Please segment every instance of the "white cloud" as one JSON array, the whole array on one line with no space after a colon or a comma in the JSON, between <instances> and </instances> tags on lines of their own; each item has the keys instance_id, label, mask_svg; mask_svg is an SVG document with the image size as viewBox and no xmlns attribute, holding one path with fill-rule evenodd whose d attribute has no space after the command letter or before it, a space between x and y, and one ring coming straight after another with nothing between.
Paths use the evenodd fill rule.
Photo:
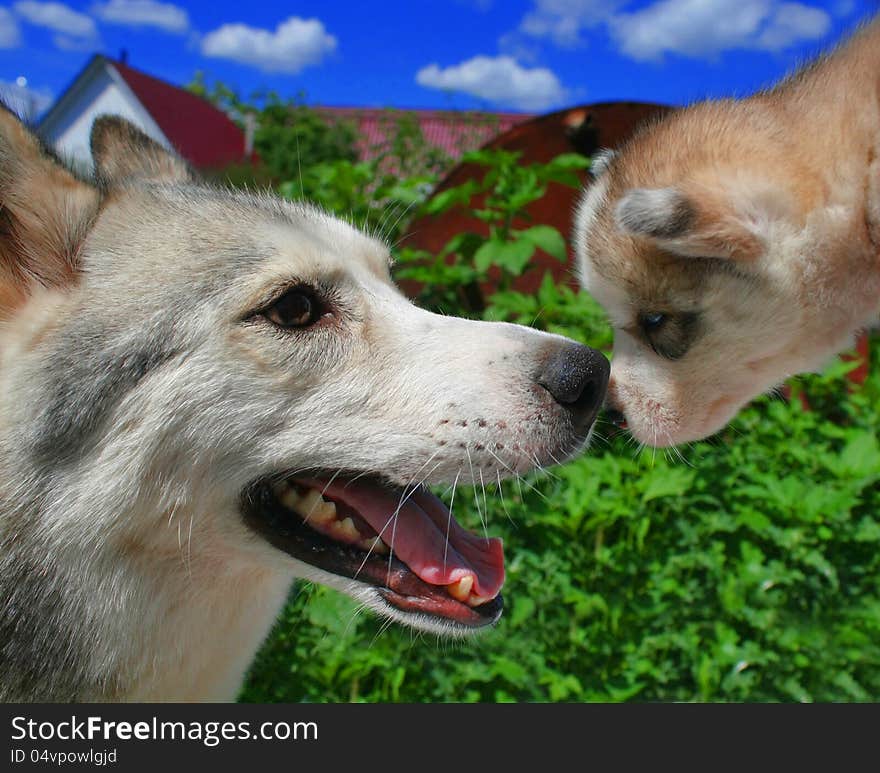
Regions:
<instances>
[{"instance_id":1,"label":"white cloud","mask_svg":"<svg viewBox=\"0 0 880 773\"><path fill-rule=\"evenodd\" d=\"M540 111L559 104L567 98L567 93L555 74L547 68L525 68L510 56L501 55L496 57L477 56L457 65L443 68L436 64L431 64L419 70L416 76L417 83L425 87L466 93L491 102L527 110Z\"/></svg>"},{"instance_id":2,"label":"white cloud","mask_svg":"<svg viewBox=\"0 0 880 773\"><path fill-rule=\"evenodd\" d=\"M291 17L278 25L274 31L253 27L243 24L226 24L206 35L202 40L201 51L205 56L223 58L254 66L266 72L296 73L308 66L317 64L337 48L337 39L328 33L320 20Z\"/></svg>"},{"instance_id":3,"label":"white cloud","mask_svg":"<svg viewBox=\"0 0 880 773\"><path fill-rule=\"evenodd\" d=\"M10 109L26 121L32 121L49 107L53 101L53 93L46 87L35 89L29 87L25 79L19 78L16 82L11 82L0 80L0 100Z\"/></svg>"},{"instance_id":4,"label":"white cloud","mask_svg":"<svg viewBox=\"0 0 880 773\"><path fill-rule=\"evenodd\" d=\"M635 13L617 15L610 22L611 34L624 54L638 60L657 60L668 52L696 58L711 58L725 51L734 49L781 50L799 42L820 39L830 30L830 16L823 10L794 2L779 3L774 0L662 0Z\"/></svg>"},{"instance_id":5,"label":"white cloud","mask_svg":"<svg viewBox=\"0 0 880 773\"><path fill-rule=\"evenodd\" d=\"M75 38L97 38L97 30L94 20L85 14L80 13L61 3L55 2L39 2L35 0L22 0L13 5L15 12L31 24L44 27L64 35Z\"/></svg>"},{"instance_id":6,"label":"white cloud","mask_svg":"<svg viewBox=\"0 0 880 773\"><path fill-rule=\"evenodd\" d=\"M18 47L21 42L20 31L15 17L5 8L0 8L0 49L13 48Z\"/></svg>"},{"instance_id":7,"label":"white cloud","mask_svg":"<svg viewBox=\"0 0 880 773\"><path fill-rule=\"evenodd\" d=\"M511 57L521 63L534 64L538 62L540 57L540 53L539 46L534 39L527 38L518 31L513 31L502 35L498 41L498 49L500 53Z\"/></svg>"},{"instance_id":8,"label":"white cloud","mask_svg":"<svg viewBox=\"0 0 880 773\"><path fill-rule=\"evenodd\" d=\"M597 26L607 21L618 8L624 4L625 0L535 0L535 9L524 16L519 25L519 32L527 36L535 38L549 39L561 47L573 47L581 44L580 34L582 30Z\"/></svg>"},{"instance_id":9,"label":"white cloud","mask_svg":"<svg viewBox=\"0 0 880 773\"><path fill-rule=\"evenodd\" d=\"M92 51L100 45L96 38L85 37L81 38L60 34L53 36L53 42L57 48L64 51L77 52L87 52Z\"/></svg>"},{"instance_id":10,"label":"white cloud","mask_svg":"<svg viewBox=\"0 0 880 773\"><path fill-rule=\"evenodd\" d=\"M756 42L758 48L774 51L782 50L800 41L821 39L828 33L831 21L827 13L823 10L798 3L783 3L775 9L768 23L761 32Z\"/></svg>"},{"instance_id":11,"label":"white cloud","mask_svg":"<svg viewBox=\"0 0 880 773\"><path fill-rule=\"evenodd\" d=\"M187 11L179 6L154 0L109 0L109 2L95 4L91 9L93 14L106 23L134 27L152 27L171 33L183 34L188 30L190 23Z\"/></svg>"}]
</instances>

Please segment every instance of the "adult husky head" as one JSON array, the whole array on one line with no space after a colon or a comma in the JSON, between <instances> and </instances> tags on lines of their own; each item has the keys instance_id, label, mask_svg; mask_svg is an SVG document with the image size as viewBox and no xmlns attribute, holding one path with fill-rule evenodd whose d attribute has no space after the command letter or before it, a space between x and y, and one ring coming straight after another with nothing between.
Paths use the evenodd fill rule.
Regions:
<instances>
[{"instance_id":1,"label":"adult husky head","mask_svg":"<svg viewBox=\"0 0 880 773\"><path fill-rule=\"evenodd\" d=\"M500 542L465 532L423 485L491 480L564 458L584 448L603 397L609 368L603 356L570 341L508 324L474 322L430 314L411 305L390 282L388 247L320 211L278 199L201 187L183 162L119 119L99 118L91 135L97 184L79 180L53 161L8 113L0 118L0 256L3 326L0 358L0 695L29 698L231 698L284 599L292 577L306 577L348 593L382 615L437 632L466 632L490 624L500 615L503 566Z\"/></svg>"}]
</instances>

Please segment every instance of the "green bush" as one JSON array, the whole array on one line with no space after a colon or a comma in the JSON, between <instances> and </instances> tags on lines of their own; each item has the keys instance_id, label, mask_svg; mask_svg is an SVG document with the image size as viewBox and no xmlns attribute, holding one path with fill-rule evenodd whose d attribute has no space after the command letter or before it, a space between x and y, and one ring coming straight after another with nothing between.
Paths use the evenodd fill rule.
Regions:
<instances>
[{"instance_id":1,"label":"green bush","mask_svg":"<svg viewBox=\"0 0 880 773\"><path fill-rule=\"evenodd\" d=\"M237 185L264 184L298 177L302 168L315 164L341 160L352 161L357 159L355 127L348 122L324 120L316 111L305 105L303 94L296 99L283 99L274 91L254 93L249 100L242 97L237 90L217 80L209 85L203 73L198 71L193 80L187 87L189 91L211 102L238 121L244 129L246 116L254 119L253 148L259 158L259 165L253 168L247 164L235 164L226 170L219 170L214 176Z\"/></svg>"},{"instance_id":2,"label":"green bush","mask_svg":"<svg viewBox=\"0 0 880 773\"><path fill-rule=\"evenodd\" d=\"M872 701L880 695L880 339L872 340L872 371L863 389L850 391L843 362L821 375L799 378L796 388L812 406L768 396L754 402L719 436L672 452L638 450L626 435L601 425L589 453L567 464L516 482L457 492L456 517L472 529L480 528L479 510L489 519L490 531L504 537L508 572L505 615L495 629L474 639L450 642L385 624L358 610L354 601L326 589L300 583L254 666L241 698L247 701ZM424 303L443 310L532 323L608 349L611 335L600 310L590 298L545 279L537 295L523 297L505 283L476 310L461 289L484 278L492 266L513 275L529 268L524 246L504 248L525 238L503 216L514 197L541 189L541 170L521 175L503 157L483 156L488 172L477 188L498 193L484 217L493 226L489 236L460 235L433 262L422 255L401 254L401 273L425 282ZM504 167L520 181L499 192ZM451 194L433 210L465 200L465 193ZM541 246L553 249L554 237L545 230ZM367 182L349 195L369 198Z\"/></svg>"}]
</instances>

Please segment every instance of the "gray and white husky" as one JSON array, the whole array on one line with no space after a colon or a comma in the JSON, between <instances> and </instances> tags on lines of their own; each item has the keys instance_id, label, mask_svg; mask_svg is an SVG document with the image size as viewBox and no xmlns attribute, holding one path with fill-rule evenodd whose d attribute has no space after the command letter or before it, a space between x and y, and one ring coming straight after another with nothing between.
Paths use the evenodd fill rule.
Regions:
<instances>
[{"instance_id":1,"label":"gray and white husky","mask_svg":"<svg viewBox=\"0 0 880 773\"><path fill-rule=\"evenodd\" d=\"M585 346L518 326L441 317L413 307L390 282L388 246L311 207L199 185L183 162L117 117L99 118L92 132L95 180L79 179L58 163L12 115L2 110L0 129L0 696L4 700L231 700L297 576L346 592L380 614L421 629L455 634L476 630L499 618L504 571L501 543L466 532L424 484L465 483L523 472L579 452L587 441L609 377L606 358Z\"/></svg>"}]
</instances>

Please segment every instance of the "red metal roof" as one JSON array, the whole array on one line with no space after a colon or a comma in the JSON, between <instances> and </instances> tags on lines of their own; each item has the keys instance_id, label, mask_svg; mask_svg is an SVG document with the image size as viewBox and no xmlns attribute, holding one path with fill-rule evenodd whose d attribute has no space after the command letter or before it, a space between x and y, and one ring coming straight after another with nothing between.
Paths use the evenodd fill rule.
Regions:
<instances>
[{"instance_id":1,"label":"red metal roof","mask_svg":"<svg viewBox=\"0 0 880 773\"><path fill-rule=\"evenodd\" d=\"M243 160L245 144L244 133L226 114L205 100L185 90L143 73L117 61L108 60L108 64L114 67L181 156L198 168L216 168Z\"/></svg>"},{"instance_id":2,"label":"red metal roof","mask_svg":"<svg viewBox=\"0 0 880 773\"><path fill-rule=\"evenodd\" d=\"M519 152L521 164L546 163L559 154L576 151L588 157L601 148L613 149L627 140L641 123L658 117L669 111L669 107L657 104L630 102L611 102L578 106L536 117L490 139L485 147ZM422 216L406 226L410 234L402 241L405 245L437 255L454 235L469 231L488 237L488 225L474 216L473 211L483 206L484 194L476 194L467 207L455 207L439 215ZM544 196L526 207L527 218L515 219L514 226L521 229L537 223L555 226L567 240L571 232L573 215L580 190L556 183L550 183ZM515 289L530 293L537 291L545 271L550 271L557 280L577 287L572 254L567 263L562 263L539 250L529 271L517 279ZM460 163L439 183L433 195L473 180L480 180L486 172L485 167ZM403 290L413 295L418 288L413 283L401 282Z\"/></svg>"},{"instance_id":3,"label":"red metal roof","mask_svg":"<svg viewBox=\"0 0 880 773\"><path fill-rule=\"evenodd\" d=\"M314 109L326 120L339 120L353 123L359 136L356 144L361 160L369 160L377 155L389 140L389 124L403 115L411 115L415 117L427 142L443 151L452 158L459 158L464 152L479 148L494 137L533 117L525 113L493 113L470 111L340 107L326 107L318 106Z\"/></svg>"}]
</instances>

